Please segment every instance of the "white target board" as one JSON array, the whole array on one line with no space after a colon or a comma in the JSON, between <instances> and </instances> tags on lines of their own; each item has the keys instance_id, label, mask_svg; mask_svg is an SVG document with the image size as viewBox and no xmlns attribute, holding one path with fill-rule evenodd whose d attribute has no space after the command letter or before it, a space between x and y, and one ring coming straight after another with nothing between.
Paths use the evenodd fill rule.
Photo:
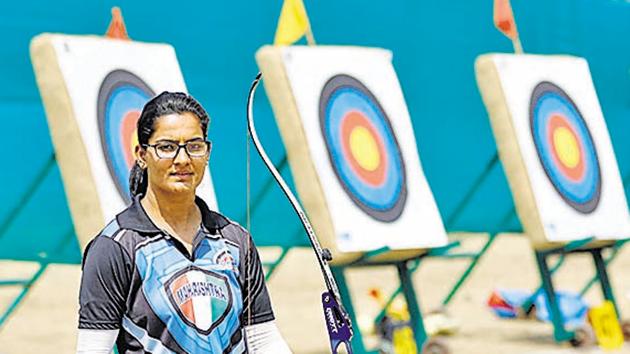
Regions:
<instances>
[{"instance_id":1,"label":"white target board","mask_svg":"<svg viewBox=\"0 0 630 354\"><path fill-rule=\"evenodd\" d=\"M612 240L630 237L630 218L620 174L611 142L586 60L578 57L564 56L491 54L478 57L476 64L477 80L492 123L499 150L515 199L518 212L526 231L538 247L546 247L549 243L570 241L594 237L600 240Z\"/></svg>"},{"instance_id":2,"label":"white target board","mask_svg":"<svg viewBox=\"0 0 630 354\"><path fill-rule=\"evenodd\" d=\"M136 123L143 106L149 99L163 91L187 91L173 47L166 44L143 43L92 36L76 36L49 34L41 34L31 41L31 55L38 84L44 104L58 164L60 168L75 228L82 247L110 220L130 203L128 180L129 172L134 160L133 150L137 144ZM216 211L217 205L210 174L207 170L197 193Z\"/></svg>"},{"instance_id":3,"label":"white target board","mask_svg":"<svg viewBox=\"0 0 630 354\"><path fill-rule=\"evenodd\" d=\"M290 47L263 47L256 55L263 74L263 80L284 140L297 188L309 216L322 242L338 255L369 251L386 247L392 250L413 250L444 246L448 240L434 199L422 170L412 124L401 88L391 61L392 55L390 51L372 48L323 46L317 47L294 46Z\"/></svg>"}]
</instances>

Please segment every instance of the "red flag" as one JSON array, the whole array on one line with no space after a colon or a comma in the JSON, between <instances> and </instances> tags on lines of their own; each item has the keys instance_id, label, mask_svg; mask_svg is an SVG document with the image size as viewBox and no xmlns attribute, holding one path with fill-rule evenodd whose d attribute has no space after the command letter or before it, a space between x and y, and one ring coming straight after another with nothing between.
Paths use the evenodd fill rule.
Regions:
<instances>
[{"instance_id":1,"label":"red flag","mask_svg":"<svg viewBox=\"0 0 630 354\"><path fill-rule=\"evenodd\" d=\"M494 0L494 23L498 30L502 32L506 36L514 41L518 37L518 33L511 5L509 0Z\"/></svg>"},{"instance_id":2,"label":"red flag","mask_svg":"<svg viewBox=\"0 0 630 354\"><path fill-rule=\"evenodd\" d=\"M106 32L106 37L119 39L130 40L129 36L128 36L125 24L122 15L120 8L116 7L113 7L111 13L112 11L112 18L110 23Z\"/></svg>"}]
</instances>

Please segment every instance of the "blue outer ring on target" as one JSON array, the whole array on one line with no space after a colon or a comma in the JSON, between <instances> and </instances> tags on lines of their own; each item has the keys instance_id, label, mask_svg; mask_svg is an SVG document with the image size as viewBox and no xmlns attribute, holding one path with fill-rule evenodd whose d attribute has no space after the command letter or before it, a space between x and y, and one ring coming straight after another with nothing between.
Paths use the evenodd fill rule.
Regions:
<instances>
[{"instance_id":1,"label":"blue outer ring on target","mask_svg":"<svg viewBox=\"0 0 630 354\"><path fill-rule=\"evenodd\" d=\"M124 146L120 134L121 125L126 114L132 110L141 111L146 102L155 95L153 90L141 79L131 72L124 70L114 70L107 75L101 85L98 96L97 109L98 122L102 148L109 171L121 196L126 203L131 202L129 191L129 177L130 167L125 158L123 150Z\"/></svg>"},{"instance_id":2,"label":"blue outer ring on target","mask_svg":"<svg viewBox=\"0 0 630 354\"><path fill-rule=\"evenodd\" d=\"M597 208L601 195L602 176L596 148L588 127L581 113L571 98L559 86L547 81L542 81L533 90L530 102L530 128L539 159L546 174L555 189L565 202L577 211L584 214L589 214ZM575 133L582 150L580 157L584 170L583 176L577 181L570 179L559 165L557 159L553 158L553 147L549 137L549 122L553 115L562 117Z\"/></svg>"},{"instance_id":3,"label":"blue outer ring on target","mask_svg":"<svg viewBox=\"0 0 630 354\"><path fill-rule=\"evenodd\" d=\"M332 168L342 187L353 202L364 212L375 219L384 222L391 222L397 220L403 212L407 197L406 171L399 144L392 128L389 118L376 98L365 85L355 78L345 74L339 74L328 80L323 89L320 97L319 106L320 127L325 143ZM381 163L386 160L383 182L379 185L371 185L353 170L347 156L344 155L342 144L341 124L345 115L352 111L359 112L368 122L382 144L384 156Z\"/></svg>"}]
</instances>

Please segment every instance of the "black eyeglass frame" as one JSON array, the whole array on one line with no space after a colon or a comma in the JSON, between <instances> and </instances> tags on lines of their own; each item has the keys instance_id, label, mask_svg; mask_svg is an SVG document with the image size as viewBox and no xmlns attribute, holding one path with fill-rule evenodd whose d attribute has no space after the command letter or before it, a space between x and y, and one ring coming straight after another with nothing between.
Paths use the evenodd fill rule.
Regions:
<instances>
[{"instance_id":1,"label":"black eyeglass frame","mask_svg":"<svg viewBox=\"0 0 630 354\"><path fill-rule=\"evenodd\" d=\"M160 156L160 153L156 147L161 144L166 143L164 142L159 142L155 144L142 144L141 146L144 148L153 147L155 151L158 158L161 159L175 159L178 155L181 149L183 148L190 158L200 158L206 155L210 154L212 147L212 141L204 140L203 141L197 140L194 140L183 143L185 144L179 144L172 141L166 142L172 144L177 145L177 149L172 157L164 157ZM201 142L205 143L207 147L207 151L202 155L193 155L188 151L187 147L189 143L193 143L196 142Z\"/></svg>"}]
</instances>

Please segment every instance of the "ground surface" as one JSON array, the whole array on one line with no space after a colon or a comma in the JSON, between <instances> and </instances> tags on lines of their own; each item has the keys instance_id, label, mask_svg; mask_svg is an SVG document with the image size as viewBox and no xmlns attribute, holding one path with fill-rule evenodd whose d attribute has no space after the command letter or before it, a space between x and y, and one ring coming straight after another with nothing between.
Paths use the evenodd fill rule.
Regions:
<instances>
[{"instance_id":1,"label":"ground surface","mask_svg":"<svg viewBox=\"0 0 630 354\"><path fill-rule=\"evenodd\" d=\"M534 289L540 280L528 242L524 237L508 235L499 238L451 304L448 312L461 322L460 332L446 340L453 354L567 354L571 353L588 354L601 353L595 348L575 350L553 342L551 325L534 321L514 320L498 320L484 305L493 288ZM35 285L22 304L0 330L0 354L57 353L73 353L76 337L77 296L80 273L78 266L57 265L50 267ZM328 343L319 302L323 288L322 279L311 250L291 251L269 283L279 327L295 353L328 353ZM465 265L462 261L429 259L424 262L413 278L424 311L431 310L438 305L457 275ZM394 290L397 285L395 269L385 268L354 269L347 272L356 308L361 318L368 318L379 312L375 302L367 295L370 288L377 287L386 293ZM556 289L577 290L593 275L592 261L586 256L578 255L570 258L555 278ZM622 314L630 315L630 247L626 247L610 268L610 275ZM0 279L27 276L36 270L36 265L16 262L0 262ZM20 289L5 287L0 289L0 306L5 307ZM586 296L591 304L598 304L601 300L599 289L595 287ZM469 238L465 245L474 247L478 240ZM629 347L615 353L630 353ZM374 340L368 339L368 345L374 345Z\"/></svg>"}]
</instances>

